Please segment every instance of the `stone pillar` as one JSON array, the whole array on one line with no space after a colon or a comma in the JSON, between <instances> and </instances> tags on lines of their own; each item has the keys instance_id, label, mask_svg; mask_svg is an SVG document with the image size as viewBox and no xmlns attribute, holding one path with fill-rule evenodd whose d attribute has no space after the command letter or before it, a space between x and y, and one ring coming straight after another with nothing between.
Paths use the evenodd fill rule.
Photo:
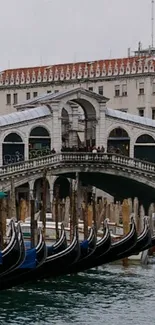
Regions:
<instances>
[{"instance_id":1,"label":"stone pillar","mask_svg":"<svg viewBox=\"0 0 155 325\"><path fill-rule=\"evenodd\" d=\"M130 138L130 150L129 154L130 158L134 158L134 142L132 138Z\"/></svg>"},{"instance_id":2,"label":"stone pillar","mask_svg":"<svg viewBox=\"0 0 155 325\"><path fill-rule=\"evenodd\" d=\"M77 146L78 142L77 136L78 126L78 118L79 114L78 109L78 105L75 103L70 103L70 106L72 110L72 125L71 130L69 134L69 146Z\"/></svg>"},{"instance_id":3,"label":"stone pillar","mask_svg":"<svg viewBox=\"0 0 155 325\"><path fill-rule=\"evenodd\" d=\"M100 116L98 122L98 124L96 126L96 144L97 148L98 146L102 147L102 145L105 149L106 152L107 147L106 130L105 116L106 106L106 102L104 101L102 102L100 102Z\"/></svg>"},{"instance_id":4,"label":"stone pillar","mask_svg":"<svg viewBox=\"0 0 155 325\"><path fill-rule=\"evenodd\" d=\"M25 138L24 143L24 160L29 160L29 138Z\"/></svg>"},{"instance_id":5,"label":"stone pillar","mask_svg":"<svg viewBox=\"0 0 155 325\"><path fill-rule=\"evenodd\" d=\"M52 126L52 134L51 149L52 147L57 151L55 152L59 152L61 151L62 143L62 138L61 121L61 117L59 117L59 103L57 102L52 102L52 112L53 117Z\"/></svg>"}]
</instances>

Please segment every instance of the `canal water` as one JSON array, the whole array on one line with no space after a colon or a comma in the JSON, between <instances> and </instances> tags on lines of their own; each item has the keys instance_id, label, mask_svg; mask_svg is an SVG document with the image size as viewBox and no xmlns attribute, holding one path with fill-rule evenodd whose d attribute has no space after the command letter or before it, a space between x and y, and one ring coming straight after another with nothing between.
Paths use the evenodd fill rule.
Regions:
<instances>
[{"instance_id":1,"label":"canal water","mask_svg":"<svg viewBox=\"0 0 155 325\"><path fill-rule=\"evenodd\" d=\"M53 324L60 325L81 324L88 325L97 325L101 324L112 325L143 325L151 325L155 323L155 265L145 267L137 266L125 268L121 266L111 265L107 266L74 276L67 276L63 278L52 281L37 282L37 284L20 287L17 289L13 289L0 293L0 325L6 325L10 324L15 325L49 325Z\"/></svg>"}]
</instances>

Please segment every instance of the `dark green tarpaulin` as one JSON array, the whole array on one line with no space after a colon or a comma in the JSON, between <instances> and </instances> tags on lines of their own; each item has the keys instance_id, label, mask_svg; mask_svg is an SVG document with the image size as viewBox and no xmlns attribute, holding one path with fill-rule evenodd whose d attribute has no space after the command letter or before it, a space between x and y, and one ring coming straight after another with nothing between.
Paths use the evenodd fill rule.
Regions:
<instances>
[{"instance_id":1,"label":"dark green tarpaulin","mask_svg":"<svg viewBox=\"0 0 155 325\"><path fill-rule=\"evenodd\" d=\"M7 195L8 194L4 192L0 192L0 199L6 197Z\"/></svg>"}]
</instances>

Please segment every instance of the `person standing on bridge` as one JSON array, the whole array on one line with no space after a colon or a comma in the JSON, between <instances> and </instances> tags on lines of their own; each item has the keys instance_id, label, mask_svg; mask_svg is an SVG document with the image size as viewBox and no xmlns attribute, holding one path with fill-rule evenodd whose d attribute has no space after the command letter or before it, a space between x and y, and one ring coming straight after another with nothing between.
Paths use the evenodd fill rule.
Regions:
<instances>
[{"instance_id":1,"label":"person standing on bridge","mask_svg":"<svg viewBox=\"0 0 155 325\"><path fill-rule=\"evenodd\" d=\"M93 154L97 153L97 151L96 147L93 147L92 152Z\"/></svg>"}]
</instances>

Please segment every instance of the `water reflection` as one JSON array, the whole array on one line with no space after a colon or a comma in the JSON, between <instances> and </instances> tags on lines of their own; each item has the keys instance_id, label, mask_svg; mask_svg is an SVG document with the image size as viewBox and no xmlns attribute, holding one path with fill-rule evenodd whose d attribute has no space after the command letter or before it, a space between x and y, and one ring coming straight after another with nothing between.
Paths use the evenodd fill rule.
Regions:
<instances>
[{"instance_id":1,"label":"water reflection","mask_svg":"<svg viewBox=\"0 0 155 325\"><path fill-rule=\"evenodd\" d=\"M0 324L23 324L45 325L54 324L94 324L98 325L104 322L107 325L125 325L133 324L137 325L142 324L149 325L154 323L155 314L154 307L155 291L154 270L153 266L145 268L139 267L124 269L120 266L111 265L97 270L92 270L87 273L82 273L75 276L68 276L52 281L39 282L30 287L30 285L0 293Z\"/></svg>"}]
</instances>

